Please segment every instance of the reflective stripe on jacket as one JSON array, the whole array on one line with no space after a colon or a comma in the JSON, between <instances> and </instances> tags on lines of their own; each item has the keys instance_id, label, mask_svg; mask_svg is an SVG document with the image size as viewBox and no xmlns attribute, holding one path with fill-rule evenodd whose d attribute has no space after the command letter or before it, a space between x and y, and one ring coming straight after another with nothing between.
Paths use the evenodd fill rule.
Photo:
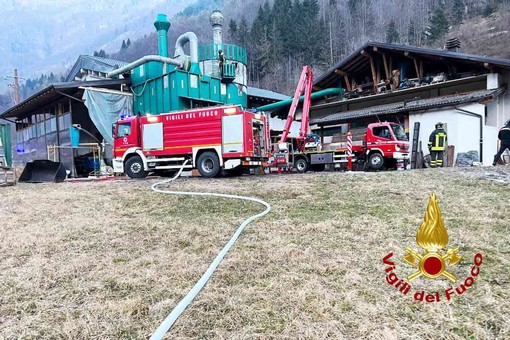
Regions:
<instances>
[{"instance_id":1,"label":"reflective stripe on jacket","mask_svg":"<svg viewBox=\"0 0 510 340\"><path fill-rule=\"evenodd\" d=\"M447 136L445 131L441 129L437 129L432 132L432 133L429 138L429 143L428 143L431 148L431 151L444 151L446 146Z\"/></svg>"}]
</instances>

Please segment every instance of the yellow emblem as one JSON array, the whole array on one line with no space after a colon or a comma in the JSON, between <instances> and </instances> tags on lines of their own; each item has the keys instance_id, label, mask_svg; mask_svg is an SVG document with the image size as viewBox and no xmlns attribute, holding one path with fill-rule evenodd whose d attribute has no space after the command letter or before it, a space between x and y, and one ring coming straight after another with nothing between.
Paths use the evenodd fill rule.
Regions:
<instances>
[{"instance_id":1,"label":"yellow emblem","mask_svg":"<svg viewBox=\"0 0 510 340\"><path fill-rule=\"evenodd\" d=\"M458 256L459 248L452 249L448 249L445 255L440 255L440 250L446 247L448 243L448 233L444 226L444 222L435 193L432 193L430 197L423 223L421 225L416 236L416 241L419 246L425 250L425 254L421 255L418 251L407 247L404 250L408 253L403 257L407 263L419 269L408 276L408 280L411 281L422 275L428 278L433 279L444 276L453 282L457 280L456 276L446 270L448 262L448 267L455 265L462 260L462 256Z\"/></svg>"}]
</instances>

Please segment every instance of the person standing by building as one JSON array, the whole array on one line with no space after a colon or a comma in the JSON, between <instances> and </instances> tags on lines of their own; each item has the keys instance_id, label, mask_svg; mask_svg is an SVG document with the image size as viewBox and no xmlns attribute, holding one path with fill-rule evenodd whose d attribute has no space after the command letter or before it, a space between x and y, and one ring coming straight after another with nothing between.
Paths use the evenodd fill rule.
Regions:
<instances>
[{"instance_id":1,"label":"person standing by building","mask_svg":"<svg viewBox=\"0 0 510 340\"><path fill-rule=\"evenodd\" d=\"M224 76L224 66L226 62L226 58L225 55L222 50L219 50L219 61L220 77L223 78Z\"/></svg>"},{"instance_id":2,"label":"person standing by building","mask_svg":"<svg viewBox=\"0 0 510 340\"><path fill-rule=\"evenodd\" d=\"M431 157L431 168L439 167L443 167L443 157L447 139L447 134L443 127L443 123L439 122L435 126L435 130L431 134L429 138L428 146Z\"/></svg>"},{"instance_id":3,"label":"person standing by building","mask_svg":"<svg viewBox=\"0 0 510 340\"><path fill-rule=\"evenodd\" d=\"M505 124L500 130L498 134L498 138L500 139L501 143L499 150L495 156L493 162L493 166L495 166L503 153L507 148L510 150L510 120L505 123Z\"/></svg>"}]
</instances>

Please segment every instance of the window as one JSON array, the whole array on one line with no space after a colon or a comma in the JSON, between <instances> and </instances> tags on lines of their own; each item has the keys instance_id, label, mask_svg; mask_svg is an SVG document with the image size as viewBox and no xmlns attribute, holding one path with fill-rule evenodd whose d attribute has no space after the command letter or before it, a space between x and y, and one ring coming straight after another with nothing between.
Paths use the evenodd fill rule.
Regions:
<instances>
[{"instance_id":1,"label":"window","mask_svg":"<svg viewBox=\"0 0 510 340\"><path fill-rule=\"evenodd\" d=\"M398 140L403 141L407 141L408 139L402 126L395 124L391 124L394 134L397 139Z\"/></svg>"},{"instance_id":2,"label":"window","mask_svg":"<svg viewBox=\"0 0 510 340\"><path fill-rule=\"evenodd\" d=\"M39 122L41 123L37 123L36 134L37 132L37 137L40 137L45 135L45 127L44 122Z\"/></svg>"},{"instance_id":3,"label":"window","mask_svg":"<svg viewBox=\"0 0 510 340\"><path fill-rule=\"evenodd\" d=\"M129 124L124 123L118 125L117 138L121 138L127 136L129 136L131 133L131 125Z\"/></svg>"},{"instance_id":4,"label":"window","mask_svg":"<svg viewBox=\"0 0 510 340\"><path fill-rule=\"evenodd\" d=\"M29 137L30 139L35 138L36 138L36 125L34 124L33 123L30 127L30 137Z\"/></svg>"},{"instance_id":5,"label":"window","mask_svg":"<svg viewBox=\"0 0 510 340\"><path fill-rule=\"evenodd\" d=\"M54 117L50 119L50 132L55 132L57 130L56 121L56 117Z\"/></svg>"},{"instance_id":6,"label":"window","mask_svg":"<svg viewBox=\"0 0 510 340\"><path fill-rule=\"evenodd\" d=\"M70 114L66 114L58 117L59 121L59 129L60 131L65 130L70 128L71 124L71 116Z\"/></svg>"},{"instance_id":7,"label":"window","mask_svg":"<svg viewBox=\"0 0 510 340\"><path fill-rule=\"evenodd\" d=\"M375 127L373 128L373 132L374 136L380 137L382 138L391 139L392 137L388 127L386 126L381 126L379 127Z\"/></svg>"},{"instance_id":8,"label":"window","mask_svg":"<svg viewBox=\"0 0 510 340\"><path fill-rule=\"evenodd\" d=\"M49 119L47 120L46 120L44 124L45 124L45 130L47 134L51 132L52 132L51 129L51 124Z\"/></svg>"}]
</instances>

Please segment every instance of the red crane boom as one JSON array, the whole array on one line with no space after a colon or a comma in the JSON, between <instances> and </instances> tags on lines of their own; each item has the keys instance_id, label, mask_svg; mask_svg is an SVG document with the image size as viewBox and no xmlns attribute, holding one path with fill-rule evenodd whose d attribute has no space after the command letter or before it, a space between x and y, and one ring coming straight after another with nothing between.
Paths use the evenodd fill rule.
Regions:
<instances>
[{"instance_id":1,"label":"red crane boom","mask_svg":"<svg viewBox=\"0 0 510 340\"><path fill-rule=\"evenodd\" d=\"M313 83L313 73L310 67L305 65L303 68L293 99L288 115L282 136L279 143L286 143L291 126L295 116L295 113L299 103L301 95L304 93L304 97L301 124L301 128L297 139L300 149L303 148L306 142L306 137L309 132L309 114L311 103L311 95Z\"/></svg>"}]
</instances>

